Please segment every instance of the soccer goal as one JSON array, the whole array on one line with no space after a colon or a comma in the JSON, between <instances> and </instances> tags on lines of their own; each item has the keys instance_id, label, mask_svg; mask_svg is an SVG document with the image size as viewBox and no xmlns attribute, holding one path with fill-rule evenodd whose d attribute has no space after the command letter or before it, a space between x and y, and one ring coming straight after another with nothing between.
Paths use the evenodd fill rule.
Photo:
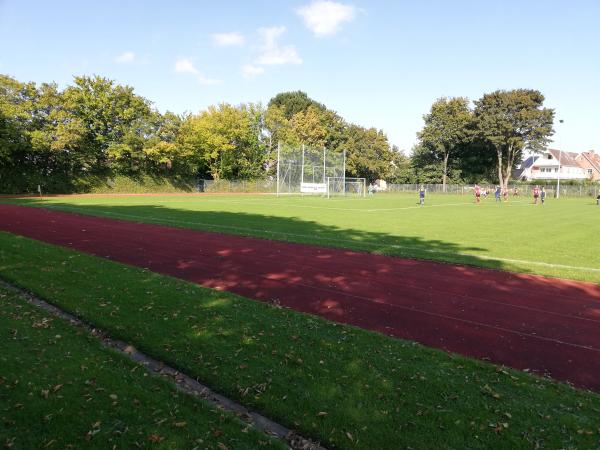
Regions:
<instances>
[{"instance_id":1,"label":"soccer goal","mask_svg":"<svg viewBox=\"0 0 600 450\"><path fill-rule=\"evenodd\" d=\"M327 177L327 199L336 196L347 196L366 197L366 178L333 177Z\"/></svg>"},{"instance_id":2,"label":"soccer goal","mask_svg":"<svg viewBox=\"0 0 600 450\"><path fill-rule=\"evenodd\" d=\"M344 178L345 172L345 152L330 151L325 148L316 148L305 146L292 146L280 144L277 151L277 195L315 195L327 196L328 190L328 178Z\"/></svg>"}]
</instances>

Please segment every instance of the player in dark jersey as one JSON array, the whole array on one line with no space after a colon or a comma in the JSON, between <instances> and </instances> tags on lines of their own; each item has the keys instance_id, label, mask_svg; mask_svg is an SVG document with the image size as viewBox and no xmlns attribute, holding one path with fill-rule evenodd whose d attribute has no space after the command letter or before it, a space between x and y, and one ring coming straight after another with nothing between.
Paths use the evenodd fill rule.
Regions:
<instances>
[{"instance_id":1,"label":"player in dark jersey","mask_svg":"<svg viewBox=\"0 0 600 450\"><path fill-rule=\"evenodd\" d=\"M542 187L541 189L540 196L541 204L544 205L546 197L546 194L545 187Z\"/></svg>"}]
</instances>

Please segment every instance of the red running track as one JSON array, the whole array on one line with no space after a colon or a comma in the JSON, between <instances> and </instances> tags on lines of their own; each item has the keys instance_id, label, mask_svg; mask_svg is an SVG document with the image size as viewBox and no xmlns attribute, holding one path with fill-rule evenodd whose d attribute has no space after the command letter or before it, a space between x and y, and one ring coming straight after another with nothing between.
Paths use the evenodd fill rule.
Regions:
<instances>
[{"instance_id":1,"label":"red running track","mask_svg":"<svg viewBox=\"0 0 600 450\"><path fill-rule=\"evenodd\" d=\"M283 306L402 338L417 341L425 345L551 376L584 388L600 391L600 285L528 275L349 251L115 220L13 205L0 205L0 229L187 280L208 287L230 291L251 298L264 301L278 300Z\"/></svg>"}]
</instances>

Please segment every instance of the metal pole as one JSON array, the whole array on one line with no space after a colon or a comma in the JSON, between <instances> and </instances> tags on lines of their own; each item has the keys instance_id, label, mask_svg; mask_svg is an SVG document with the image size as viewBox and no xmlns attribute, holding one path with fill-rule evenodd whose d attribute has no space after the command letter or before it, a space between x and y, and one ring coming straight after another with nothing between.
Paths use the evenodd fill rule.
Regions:
<instances>
[{"instance_id":1,"label":"metal pole","mask_svg":"<svg viewBox=\"0 0 600 450\"><path fill-rule=\"evenodd\" d=\"M560 149L559 147L559 157L558 166L557 185L556 198L558 199L560 195L560 184L561 166L562 146L562 144ZM565 120L559 119L559 123L563 124ZM561 129L563 128L562 126Z\"/></svg>"},{"instance_id":2,"label":"metal pole","mask_svg":"<svg viewBox=\"0 0 600 450\"><path fill-rule=\"evenodd\" d=\"M323 170L324 168L323 177L323 182L326 182L326 150L324 146L323 148Z\"/></svg>"},{"instance_id":3,"label":"metal pole","mask_svg":"<svg viewBox=\"0 0 600 450\"><path fill-rule=\"evenodd\" d=\"M302 187L302 185L304 181L304 173L305 155L305 147L303 143L302 146L302 157L301 176L301 184L300 188L301 192L301 196L303 196Z\"/></svg>"},{"instance_id":4,"label":"metal pole","mask_svg":"<svg viewBox=\"0 0 600 450\"><path fill-rule=\"evenodd\" d=\"M344 148L343 153L343 179L344 193L344 197L346 194L345 174L346 164L346 152Z\"/></svg>"},{"instance_id":5,"label":"metal pole","mask_svg":"<svg viewBox=\"0 0 600 450\"><path fill-rule=\"evenodd\" d=\"M280 165L280 142L278 142L277 153L277 174L276 185L277 183L276 190L276 196L279 197L279 193Z\"/></svg>"}]
</instances>

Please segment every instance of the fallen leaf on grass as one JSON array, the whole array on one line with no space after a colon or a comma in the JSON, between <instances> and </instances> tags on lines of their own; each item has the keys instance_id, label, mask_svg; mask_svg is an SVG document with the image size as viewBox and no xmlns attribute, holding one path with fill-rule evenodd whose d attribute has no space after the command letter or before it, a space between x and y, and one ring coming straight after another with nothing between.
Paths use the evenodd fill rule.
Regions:
<instances>
[{"instance_id":1,"label":"fallen leaf on grass","mask_svg":"<svg viewBox=\"0 0 600 450\"><path fill-rule=\"evenodd\" d=\"M165 438L161 436L156 434L151 434L148 439L150 442L155 443L159 443L163 441L164 439Z\"/></svg>"}]
</instances>

